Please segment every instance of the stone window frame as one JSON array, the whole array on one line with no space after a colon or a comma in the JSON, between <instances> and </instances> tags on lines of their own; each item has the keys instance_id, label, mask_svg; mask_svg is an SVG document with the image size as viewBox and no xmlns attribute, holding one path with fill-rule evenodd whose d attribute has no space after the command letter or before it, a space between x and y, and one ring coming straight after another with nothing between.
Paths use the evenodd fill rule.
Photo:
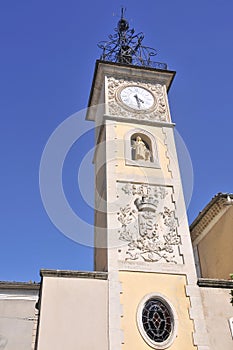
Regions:
<instances>
[{"instance_id":1,"label":"stone window frame","mask_svg":"<svg viewBox=\"0 0 233 350\"><path fill-rule=\"evenodd\" d=\"M128 131L125 135L124 145L125 153L125 164L128 165L133 166L144 167L160 169L161 167L159 163L159 159L158 155L157 144L156 140L153 134L143 129L139 128L135 128ZM149 138L151 144L152 160L154 161L134 160L132 158L132 149L131 140L133 135L135 135L136 134L142 137L142 141L143 139L143 135Z\"/></svg>"},{"instance_id":2,"label":"stone window frame","mask_svg":"<svg viewBox=\"0 0 233 350\"><path fill-rule=\"evenodd\" d=\"M170 301L169 302L168 298L161 294L156 292L154 292L144 296L138 305L136 318L137 322L137 326L140 334L146 343L154 349L162 350L167 348L171 346L177 336L178 326L178 317L174 307ZM155 342L148 336L143 326L142 319L142 312L147 301L151 300L149 299L157 299L161 301L168 309L171 314L173 321L172 327L172 331L170 335L165 341L161 343Z\"/></svg>"}]
</instances>

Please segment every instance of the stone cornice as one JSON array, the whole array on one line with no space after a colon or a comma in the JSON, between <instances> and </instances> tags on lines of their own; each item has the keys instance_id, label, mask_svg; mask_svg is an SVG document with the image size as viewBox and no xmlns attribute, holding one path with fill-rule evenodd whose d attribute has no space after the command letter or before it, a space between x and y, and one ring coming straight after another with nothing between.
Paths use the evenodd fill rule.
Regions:
<instances>
[{"instance_id":1,"label":"stone cornice","mask_svg":"<svg viewBox=\"0 0 233 350\"><path fill-rule=\"evenodd\" d=\"M214 279L213 279L199 278L198 281L198 286L201 287L217 288L228 289L233 289L233 280Z\"/></svg>"},{"instance_id":2,"label":"stone cornice","mask_svg":"<svg viewBox=\"0 0 233 350\"><path fill-rule=\"evenodd\" d=\"M217 217L220 218L221 216L229 207L227 207L227 200L228 196L232 201L233 197L233 194L229 194L219 193L217 195L212 198L212 199L200 213L190 226L190 230L192 241L195 241L203 232Z\"/></svg>"},{"instance_id":3,"label":"stone cornice","mask_svg":"<svg viewBox=\"0 0 233 350\"><path fill-rule=\"evenodd\" d=\"M82 271L62 270L57 270L42 269L40 272L41 277L54 277L73 278L79 278L94 279L107 280L108 278L108 273L104 272L90 272Z\"/></svg>"},{"instance_id":4,"label":"stone cornice","mask_svg":"<svg viewBox=\"0 0 233 350\"><path fill-rule=\"evenodd\" d=\"M118 121L122 123L131 123L143 125L151 125L155 126L162 127L174 128L176 124L175 123L159 121L157 120L152 120L142 119L138 120L134 118L124 118L119 116L109 115L105 114L103 117L104 120L109 120Z\"/></svg>"},{"instance_id":5,"label":"stone cornice","mask_svg":"<svg viewBox=\"0 0 233 350\"><path fill-rule=\"evenodd\" d=\"M0 281L0 290L20 290L39 290L40 286L40 283L26 282L14 282L4 281Z\"/></svg>"}]
</instances>

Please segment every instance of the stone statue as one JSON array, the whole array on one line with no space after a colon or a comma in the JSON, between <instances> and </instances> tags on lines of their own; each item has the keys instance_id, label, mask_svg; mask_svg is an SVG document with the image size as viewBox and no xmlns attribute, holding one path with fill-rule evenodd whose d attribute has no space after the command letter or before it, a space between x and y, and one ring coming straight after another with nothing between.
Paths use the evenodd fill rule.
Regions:
<instances>
[{"instance_id":1,"label":"stone statue","mask_svg":"<svg viewBox=\"0 0 233 350\"><path fill-rule=\"evenodd\" d=\"M136 141L133 141L132 149L135 150L134 155L134 160L141 160L150 161L151 153L150 151L142 140L140 136L137 136L136 139Z\"/></svg>"}]
</instances>

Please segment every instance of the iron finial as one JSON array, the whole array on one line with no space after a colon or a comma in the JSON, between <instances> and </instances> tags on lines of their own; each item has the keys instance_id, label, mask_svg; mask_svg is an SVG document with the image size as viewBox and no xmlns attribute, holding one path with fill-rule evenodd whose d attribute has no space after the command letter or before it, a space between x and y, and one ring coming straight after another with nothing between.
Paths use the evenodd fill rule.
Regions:
<instances>
[{"instance_id":1,"label":"iron finial","mask_svg":"<svg viewBox=\"0 0 233 350\"><path fill-rule=\"evenodd\" d=\"M122 7L121 10L121 18L118 22L118 28L119 32L124 32L128 30L129 29L129 25L128 21L124 18L124 14L126 10L127 9Z\"/></svg>"},{"instance_id":2,"label":"iron finial","mask_svg":"<svg viewBox=\"0 0 233 350\"><path fill-rule=\"evenodd\" d=\"M121 9L121 17L115 30L115 34L109 36L109 41L101 41L98 45L102 50L101 60L134 65L164 69L167 69L167 65L164 63L154 62L150 59L157 54L156 50L152 48L142 45L142 42L144 38L144 34L141 32L135 35L135 30L130 28L129 23L125 17L125 12L126 10L123 6Z\"/></svg>"}]
</instances>

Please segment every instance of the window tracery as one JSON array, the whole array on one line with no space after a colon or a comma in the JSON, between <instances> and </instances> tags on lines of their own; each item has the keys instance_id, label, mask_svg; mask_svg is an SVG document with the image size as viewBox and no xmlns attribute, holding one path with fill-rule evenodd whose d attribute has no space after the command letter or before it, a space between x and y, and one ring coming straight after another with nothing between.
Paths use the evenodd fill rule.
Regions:
<instances>
[{"instance_id":1,"label":"window tracery","mask_svg":"<svg viewBox=\"0 0 233 350\"><path fill-rule=\"evenodd\" d=\"M151 293L143 298L138 307L137 314L137 320L138 328L143 338L152 348L157 349L166 349L172 344L175 339L177 335L177 331L178 319L174 308L169 301L165 297L158 293Z\"/></svg>"},{"instance_id":2,"label":"window tracery","mask_svg":"<svg viewBox=\"0 0 233 350\"><path fill-rule=\"evenodd\" d=\"M142 311L142 322L144 329L146 333L152 341L156 342L161 343L168 339L172 331L172 327L173 319L171 314L168 308L161 300L154 298L147 300Z\"/></svg>"}]
</instances>

